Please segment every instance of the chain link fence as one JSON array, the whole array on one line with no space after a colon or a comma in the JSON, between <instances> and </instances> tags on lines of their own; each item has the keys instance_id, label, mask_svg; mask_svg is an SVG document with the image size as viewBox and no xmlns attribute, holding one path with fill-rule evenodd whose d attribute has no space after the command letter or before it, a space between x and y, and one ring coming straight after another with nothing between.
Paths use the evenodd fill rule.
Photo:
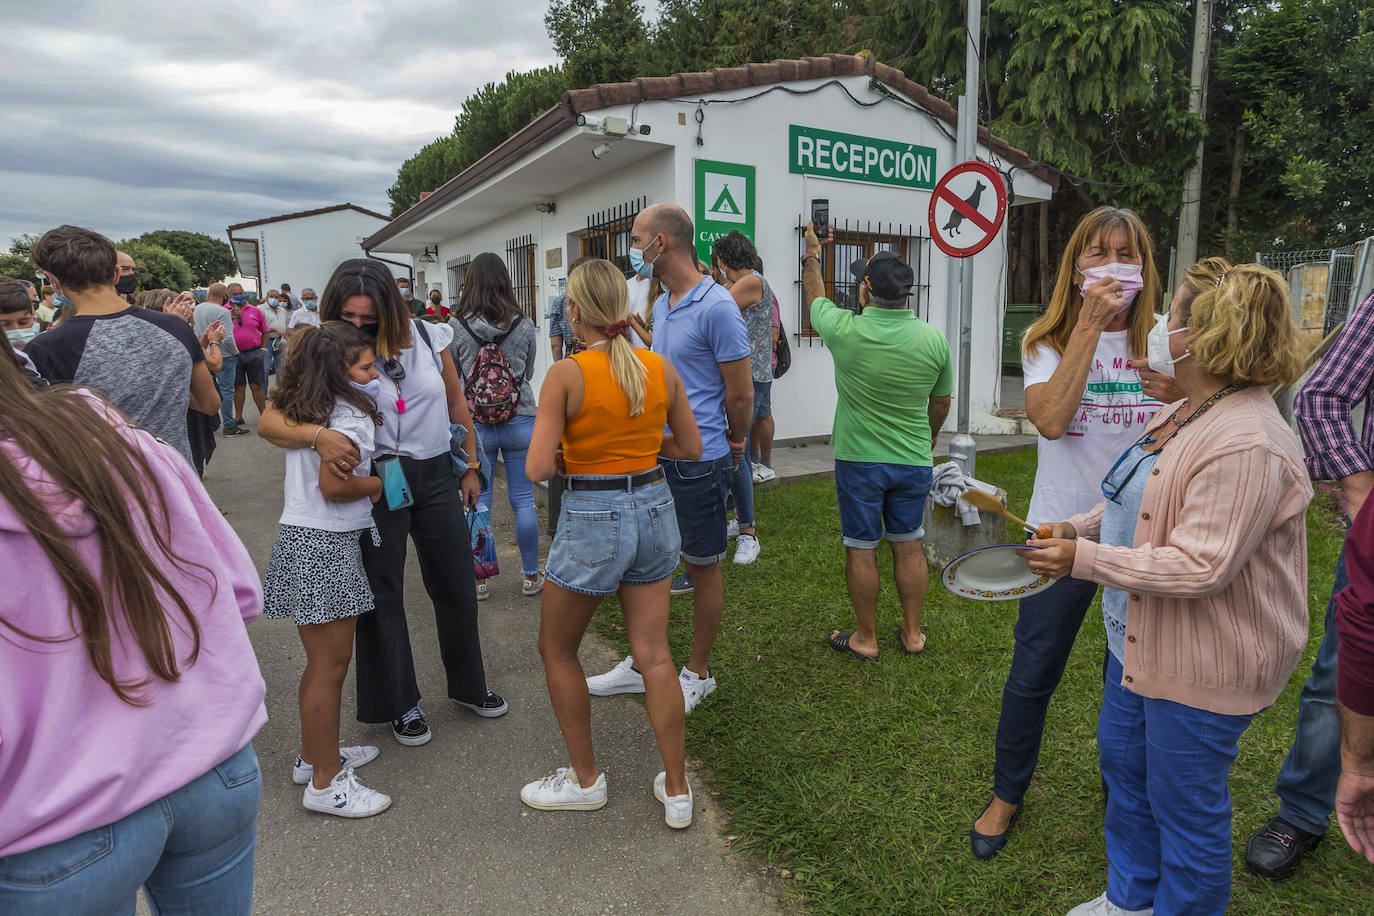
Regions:
<instances>
[{"instance_id":1,"label":"chain link fence","mask_svg":"<svg viewBox=\"0 0 1374 916\"><path fill-rule=\"evenodd\" d=\"M1256 252L1255 263L1279 271L1288 281L1292 291L1292 302L1295 316L1304 331L1319 340L1342 323L1367 289L1374 284L1374 265L1370 262L1374 254L1374 238L1336 248L1278 252Z\"/></svg>"}]
</instances>

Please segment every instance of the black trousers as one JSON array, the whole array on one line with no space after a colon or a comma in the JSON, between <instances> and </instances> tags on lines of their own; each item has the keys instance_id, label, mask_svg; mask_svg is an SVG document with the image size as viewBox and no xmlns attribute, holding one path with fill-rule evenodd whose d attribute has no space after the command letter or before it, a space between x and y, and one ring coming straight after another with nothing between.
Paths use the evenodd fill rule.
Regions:
<instances>
[{"instance_id":1,"label":"black trousers","mask_svg":"<svg viewBox=\"0 0 1374 916\"><path fill-rule=\"evenodd\" d=\"M441 658L446 672L448 697L468 701L485 699L487 689L479 637L475 580L469 532L451 459L447 451L431 459L400 458L415 503L410 508L388 510L384 498L374 505L373 516L382 545L374 548L370 537L363 536L363 560L375 600L375 610L358 618L356 633L357 718L364 723L391 722L419 703L420 696L407 626L403 589L408 536L414 542L425 588L434 607Z\"/></svg>"}]
</instances>

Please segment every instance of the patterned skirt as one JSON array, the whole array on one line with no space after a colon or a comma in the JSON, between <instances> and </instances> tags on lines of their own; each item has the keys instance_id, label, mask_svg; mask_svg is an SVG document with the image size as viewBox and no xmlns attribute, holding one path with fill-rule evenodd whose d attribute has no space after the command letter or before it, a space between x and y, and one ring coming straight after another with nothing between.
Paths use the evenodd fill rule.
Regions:
<instances>
[{"instance_id":1,"label":"patterned skirt","mask_svg":"<svg viewBox=\"0 0 1374 916\"><path fill-rule=\"evenodd\" d=\"M298 625L317 625L363 614L374 610L374 599L362 561L361 538L370 534L375 545L381 546L376 528L342 532L329 531L282 524L272 549L264 582L264 617L292 620Z\"/></svg>"}]
</instances>

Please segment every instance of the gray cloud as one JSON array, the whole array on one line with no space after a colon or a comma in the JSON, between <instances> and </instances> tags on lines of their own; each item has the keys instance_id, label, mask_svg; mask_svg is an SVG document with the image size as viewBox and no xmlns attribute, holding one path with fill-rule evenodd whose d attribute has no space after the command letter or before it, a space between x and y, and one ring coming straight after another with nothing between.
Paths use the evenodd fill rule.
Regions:
<instances>
[{"instance_id":1,"label":"gray cloud","mask_svg":"<svg viewBox=\"0 0 1374 916\"><path fill-rule=\"evenodd\" d=\"M222 237L226 224L347 201L385 212L390 208L385 193L402 161L430 139L449 132L462 99L474 89L509 72L556 62L542 22L545 4L539 0L499 3L433 0L270 3L263 0L189 5L173 0L147 0L136 5L70 0L59 7L41 4L6 9L0 47L7 71L0 101L0 245L21 232L38 232L66 221L87 225L118 238L158 228L187 228Z\"/></svg>"}]
</instances>

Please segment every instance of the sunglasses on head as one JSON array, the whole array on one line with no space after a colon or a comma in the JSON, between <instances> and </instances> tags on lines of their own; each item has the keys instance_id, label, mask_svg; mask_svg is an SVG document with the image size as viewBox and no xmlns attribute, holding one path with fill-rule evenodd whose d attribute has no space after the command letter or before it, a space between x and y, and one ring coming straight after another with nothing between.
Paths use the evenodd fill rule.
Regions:
<instances>
[{"instance_id":1,"label":"sunglasses on head","mask_svg":"<svg viewBox=\"0 0 1374 916\"><path fill-rule=\"evenodd\" d=\"M384 373L390 378L395 381L402 381L407 377L403 366L398 359L393 357L382 360L381 365Z\"/></svg>"}]
</instances>

